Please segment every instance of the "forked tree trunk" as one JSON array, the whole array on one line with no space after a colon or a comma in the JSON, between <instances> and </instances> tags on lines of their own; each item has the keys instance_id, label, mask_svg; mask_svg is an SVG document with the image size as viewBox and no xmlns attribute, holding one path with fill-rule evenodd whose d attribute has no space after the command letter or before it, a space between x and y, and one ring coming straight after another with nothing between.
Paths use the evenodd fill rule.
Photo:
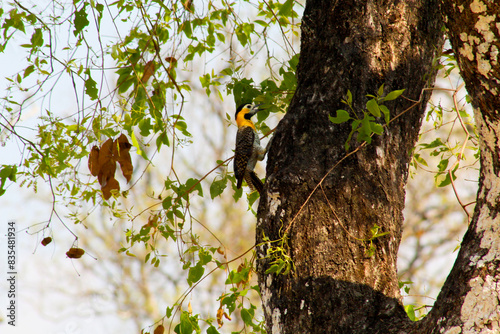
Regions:
<instances>
[{"instance_id":1,"label":"forked tree trunk","mask_svg":"<svg viewBox=\"0 0 500 334\"><path fill-rule=\"evenodd\" d=\"M428 95L422 89L432 86L435 78L434 62L441 52L443 39L440 2L429 0L401 1L343 1L309 0L306 4L302 25L301 56L297 72L298 87L287 113L278 126L268 157L266 189L260 200L257 227L257 244L263 243L264 239L278 240L286 236L286 247L295 267L289 275L264 274L273 259L267 252L279 243L266 243L258 247L258 273L267 325L269 333L419 333L425 328L439 328L436 316L430 316L418 323L411 322L402 308L398 286L396 259L402 230L404 199L410 154L417 138ZM347 156L344 146L351 128L348 122L337 126L329 121L328 116L336 116L336 109L347 109L341 102L349 89L352 93L354 109L359 116L367 101L366 94L375 94L383 83L387 92L398 89L405 89L404 97L387 104L395 118L380 136L375 136L372 143ZM373 239L374 253L369 252L372 230L376 225L389 234ZM496 170L491 170L488 191L492 192L491 176ZM495 159L491 158L498 168L498 145ZM351 152L360 147L353 140ZM444 297L453 306L453 296ZM492 254L498 263L499 254Z\"/></svg>"}]
</instances>

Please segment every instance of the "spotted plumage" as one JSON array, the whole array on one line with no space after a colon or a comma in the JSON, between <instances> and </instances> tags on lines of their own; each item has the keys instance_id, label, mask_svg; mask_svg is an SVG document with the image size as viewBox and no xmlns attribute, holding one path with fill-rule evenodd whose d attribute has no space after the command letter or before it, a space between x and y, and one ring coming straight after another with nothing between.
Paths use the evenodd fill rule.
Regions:
<instances>
[{"instance_id":1,"label":"spotted plumage","mask_svg":"<svg viewBox=\"0 0 500 334\"><path fill-rule=\"evenodd\" d=\"M237 189L241 188L243 180L245 180L251 189L259 191L260 194L263 189L263 183L254 171L257 160L263 160L266 153L265 149L261 147L259 138L251 118L254 115L258 112L258 106L253 104L242 104L237 110L235 115L238 128L236 139L236 144L234 162L234 170L237 183Z\"/></svg>"}]
</instances>

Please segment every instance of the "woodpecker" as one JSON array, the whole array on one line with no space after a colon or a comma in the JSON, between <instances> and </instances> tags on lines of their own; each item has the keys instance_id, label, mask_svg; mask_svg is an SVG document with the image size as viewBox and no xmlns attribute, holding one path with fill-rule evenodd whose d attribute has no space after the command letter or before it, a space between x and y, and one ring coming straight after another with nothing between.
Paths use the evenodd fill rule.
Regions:
<instances>
[{"instance_id":1,"label":"woodpecker","mask_svg":"<svg viewBox=\"0 0 500 334\"><path fill-rule=\"evenodd\" d=\"M254 124L251 120L251 117L259 111L258 106L260 105L250 104L243 104L238 107L235 114L235 117L238 128L236 139L236 144L234 162L234 170L237 183L237 188L240 189L244 178L252 190L257 190L261 195L263 188L263 183L254 171L257 160L263 160L267 150L261 147L259 138Z\"/></svg>"}]
</instances>

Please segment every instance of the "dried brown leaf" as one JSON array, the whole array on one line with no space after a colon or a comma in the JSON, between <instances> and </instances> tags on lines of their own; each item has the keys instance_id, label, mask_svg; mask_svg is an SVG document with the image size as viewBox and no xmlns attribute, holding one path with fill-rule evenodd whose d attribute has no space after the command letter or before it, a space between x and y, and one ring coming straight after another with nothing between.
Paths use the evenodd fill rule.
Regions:
<instances>
[{"instance_id":1,"label":"dried brown leaf","mask_svg":"<svg viewBox=\"0 0 500 334\"><path fill-rule=\"evenodd\" d=\"M114 178L109 179L107 183L103 186L101 188L103 195L104 199L106 199L106 200L110 198L112 194L112 190L116 190L118 191L120 190L120 186L118 181L113 177Z\"/></svg>"},{"instance_id":2,"label":"dried brown leaf","mask_svg":"<svg viewBox=\"0 0 500 334\"><path fill-rule=\"evenodd\" d=\"M113 156L113 139L109 139L103 143L100 149L98 162L100 169L102 165L103 165L107 162L112 160Z\"/></svg>"},{"instance_id":3,"label":"dried brown leaf","mask_svg":"<svg viewBox=\"0 0 500 334\"><path fill-rule=\"evenodd\" d=\"M133 168L129 151L132 146L129 142L126 136L122 134L114 141L111 139L106 140L102 145L100 149L94 145L89 156L89 167L92 175L97 176L105 200L110 198L113 190L120 190L119 182L115 178L116 166L116 162L119 162L123 174L129 183L132 175Z\"/></svg>"},{"instance_id":4,"label":"dried brown leaf","mask_svg":"<svg viewBox=\"0 0 500 334\"><path fill-rule=\"evenodd\" d=\"M76 259L80 258L84 255L85 251L83 249L79 248L69 248L71 249L67 251L66 254L69 258L73 258Z\"/></svg>"},{"instance_id":5,"label":"dried brown leaf","mask_svg":"<svg viewBox=\"0 0 500 334\"><path fill-rule=\"evenodd\" d=\"M165 329L164 330L164 326L160 324L160 325L155 328L154 333L155 334L163 334Z\"/></svg>"},{"instance_id":6,"label":"dried brown leaf","mask_svg":"<svg viewBox=\"0 0 500 334\"><path fill-rule=\"evenodd\" d=\"M114 176L116 168L116 163L114 160L110 160L100 166L100 170L98 176L98 180L101 186L101 187L105 187L111 179L114 179Z\"/></svg>"},{"instance_id":7,"label":"dried brown leaf","mask_svg":"<svg viewBox=\"0 0 500 334\"><path fill-rule=\"evenodd\" d=\"M93 176L97 176L99 172L99 149L97 146L93 146L89 155L88 162L88 167L90 171Z\"/></svg>"},{"instance_id":8,"label":"dried brown leaf","mask_svg":"<svg viewBox=\"0 0 500 334\"><path fill-rule=\"evenodd\" d=\"M225 312L224 311L222 308L222 307L217 310L217 317L216 315L217 321L219 328L223 326L223 321L222 319Z\"/></svg>"},{"instance_id":9,"label":"dried brown leaf","mask_svg":"<svg viewBox=\"0 0 500 334\"><path fill-rule=\"evenodd\" d=\"M145 84L154 73L155 71L155 65L154 61L150 61L148 62L147 62L144 69L144 73L141 79L141 82Z\"/></svg>"},{"instance_id":10,"label":"dried brown leaf","mask_svg":"<svg viewBox=\"0 0 500 334\"><path fill-rule=\"evenodd\" d=\"M132 146L129 142L127 137L123 134L121 134L117 139L116 141L118 142L120 151L120 154L124 153L128 153L130 149Z\"/></svg>"},{"instance_id":11,"label":"dried brown leaf","mask_svg":"<svg viewBox=\"0 0 500 334\"><path fill-rule=\"evenodd\" d=\"M133 171L133 167L129 151L132 146L129 142L127 138L123 133L117 140L118 145L113 145L118 147L115 157L119 164L123 174L128 183L130 181Z\"/></svg>"},{"instance_id":12,"label":"dried brown leaf","mask_svg":"<svg viewBox=\"0 0 500 334\"><path fill-rule=\"evenodd\" d=\"M41 242L42 245L45 246L52 242L52 238L50 237L45 237Z\"/></svg>"},{"instance_id":13,"label":"dried brown leaf","mask_svg":"<svg viewBox=\"0 0 500 334\"><path fill-rule=\"evenodd\" d=\"M168 63L175 64L177 61L178 60L174 57L165 57L165 61L170 62Z\"/></svg>"},{"instance_id":14,"label":"dried brown leaf","mask_svg":"<svg viewBox=\"0 0 500 334\"><path fill-rule=\"evenodd\" d=\"M114 178L116 168L116 164L113 158L113 140L109 139L103 143L100 149L98 162L99 166L98 180L102 188L106 186L110 179Z\"/></svg>"}]
</instances>

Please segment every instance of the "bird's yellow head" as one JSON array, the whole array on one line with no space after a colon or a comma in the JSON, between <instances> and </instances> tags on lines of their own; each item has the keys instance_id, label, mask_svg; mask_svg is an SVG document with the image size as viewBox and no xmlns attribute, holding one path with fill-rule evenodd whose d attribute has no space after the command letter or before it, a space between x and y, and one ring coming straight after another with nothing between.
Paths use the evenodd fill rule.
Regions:
<instances>
[{"instance_id":1,"label":"bird's yellow head","mask_svg":"<svg viewBox=\"0 0 500 334\"><path fill-rule=\"evenodd\" d=\"M235 116L236 121L238 128L245 126L248 126L254 129L256 128L251 120L251 117L256 114L259 110L259 105L251 104L242 104L237 108Z\"/></svg>"}]
</instances>

